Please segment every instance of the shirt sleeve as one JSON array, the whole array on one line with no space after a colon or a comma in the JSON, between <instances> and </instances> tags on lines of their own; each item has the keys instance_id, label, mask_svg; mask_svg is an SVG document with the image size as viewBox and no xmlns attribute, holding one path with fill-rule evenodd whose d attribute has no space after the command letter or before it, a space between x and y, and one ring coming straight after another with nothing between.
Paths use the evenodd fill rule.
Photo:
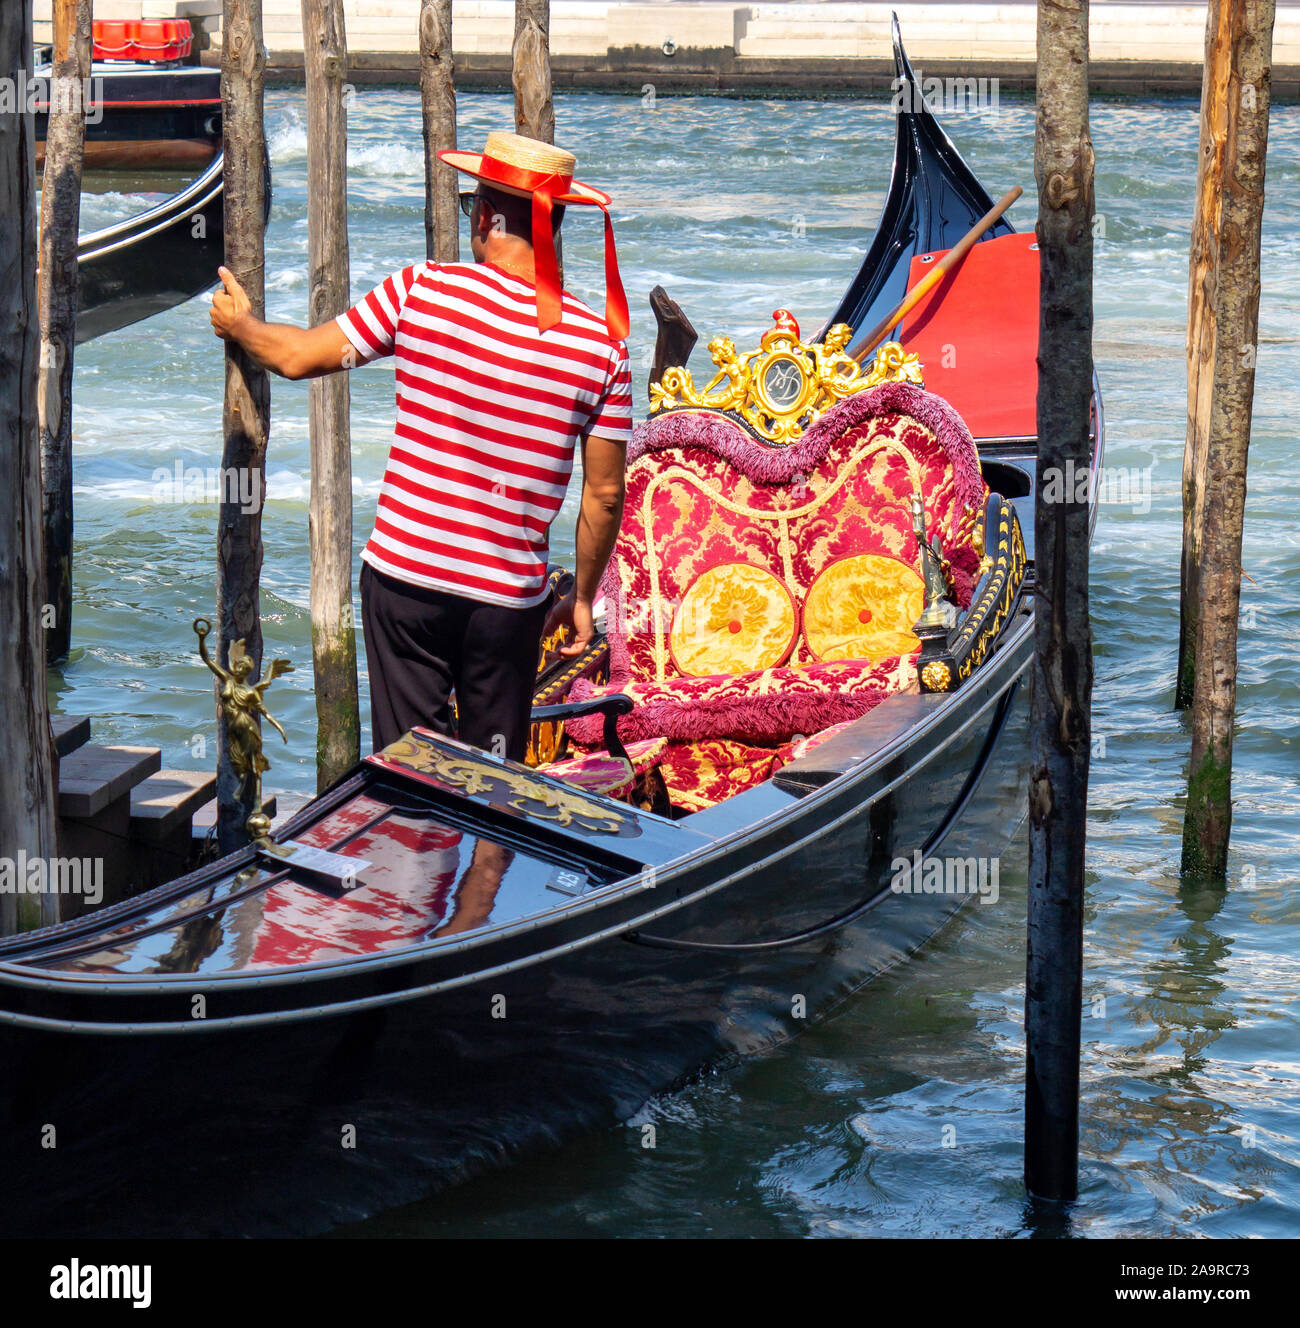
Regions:
<instances>
[{"instance_id":1,"label":"shirt sleeve","mask_svg":"<svg viewBox=\"0 0 1300 1328\"><path fill-rule=\"evenodd\" d=\"M337 323L359 355L362 362L368 362L393 353L397 330L403 306L423 265L405 268L391 275L353 307L337 318Z\"/></svg>"},{"instance_id":2,"label":"shirt sleeve","mask_svg":"<svg viewBox=\"0 0 1300 1328\"><path fill-rule=\"evenodd\" d=\"M625 342L619 342L616 347L612 367L602 395L592 412L588 435L594 434L627 445L632 439L632 396L629 354Z\"/></svg>"}]
</instances>

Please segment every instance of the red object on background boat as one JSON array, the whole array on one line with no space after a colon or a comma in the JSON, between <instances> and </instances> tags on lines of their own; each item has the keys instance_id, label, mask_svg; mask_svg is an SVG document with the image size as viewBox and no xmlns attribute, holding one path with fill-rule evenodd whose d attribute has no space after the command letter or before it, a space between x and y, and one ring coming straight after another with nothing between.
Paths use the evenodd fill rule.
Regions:
<instances>
[{"instance_id":1,"label":"red object on background boat","mask_svg":"<svg viewBox=\"0 0 1300 1328\"><path fill-rule=\"evenodd\" d=\"M958 266L944 277L905 321L899 338L905 349L920 356L927 389L945 398L960 414L976 439L1036 437L1037 355L1039 320L1039 253L1033 232L1007 234L977 243ZM916 286L948 250L913 256L908 277L908 290Z\"/></svg>"},{"instance_id":2,"label":"red object on background boat","mask_svg":"<svg viewBox=\"0 0 1300 1328\"><path fill-rule=\"evenodd\" d=\"M188 58L193 48L192 24L187 20L166 19L162 20L94 20L93 25L93 59L98 60L114 60L152 62L169 62Z\"/></svg>"}]
</instances>

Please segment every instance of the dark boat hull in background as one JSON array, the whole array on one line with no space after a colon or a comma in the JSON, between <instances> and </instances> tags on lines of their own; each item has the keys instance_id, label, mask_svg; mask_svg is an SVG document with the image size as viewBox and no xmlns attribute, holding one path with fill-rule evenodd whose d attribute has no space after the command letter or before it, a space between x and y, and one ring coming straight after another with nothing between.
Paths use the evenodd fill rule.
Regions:
<instances>
[{"instance_id":1,"label":"dark boat hull in background","mask_svg":"<svg viewBox=\"0 0 1300 1328\"><path fill-rule=\"evenodd\" d=\"M163 203L125 221L80 237L78 255L81 285L76 340L81 343L132 324L177 305L213 288L218 282L217 269L224 260L223 160L219 157L195 181Z\"/></svg>"},{"instance_id":2,"label":"dark boat hull in background","mask_svg":"<svg viewBox=\"0 0 1300 1328\"><path fill-rule=\"evenodd\" d=\"M217 268L224 262L224 159L219 155L202 174L173 196L128 220L80 237L78 255L81 286L77 324L78 344L130 325L178 305L218 286ZM272 203L272 183L269 157L265 165L265 211L269 222Z\"/></svg>"},{"instance_id":3,"label":"dark boat hull in background","mask_svg":"<svg viewBox=\"0 0 1300 1328\"><path fill-rule=\"evenodd\" d=\"M93 95L85 136L84 170L158 170L196 173L208 165L221 151L222 125L220 70L190 65L165 65L95 61L92 66ZM39 104L36 115L37 167L42 169L49 104ZM48 77L48 68L37 68L35 77Z\"/></svg>"}]
</instances>

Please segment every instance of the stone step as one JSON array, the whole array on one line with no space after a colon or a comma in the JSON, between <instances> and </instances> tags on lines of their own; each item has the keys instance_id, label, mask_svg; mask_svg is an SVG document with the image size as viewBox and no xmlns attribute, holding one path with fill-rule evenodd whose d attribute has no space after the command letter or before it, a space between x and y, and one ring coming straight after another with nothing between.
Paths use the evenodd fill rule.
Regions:
<instances>
[{"instance_id":1,"label":"stone step","mask_svg":"<svg viewBox=\"0 0 1300 1328\"><path fill-rule=\"evenodd\" d=\"M89 717L70 715L51 715L50 720L55 752L61 758L65 758L89 741L91 734L91 723Z\"/></svg>"},{"instance_id":2,"label":"stone step","mask_svg":"<svg viewBox=\"0 0 1300 1328\"><path fill-rule=\"evenodd\" d=\"M138 785L130 793L130 832L134 838L150 843L161 843L174 834L189 829L195 812L214 797L216 782L215 773L197 770L161 770Z\"/></svg>"},{"instance_id":3,"label":"stone step","mask_svg":"<svg viewBox=\"0 0 1300 1328\"><path fill-rule=\"evenodd\" d=\"M130 746L102 746L90 744L80 747L60 762L57 807L59 816L69 819L86 819L96 815L161 768L161 752L158 748Z\"/></svg>"}]
</instances>

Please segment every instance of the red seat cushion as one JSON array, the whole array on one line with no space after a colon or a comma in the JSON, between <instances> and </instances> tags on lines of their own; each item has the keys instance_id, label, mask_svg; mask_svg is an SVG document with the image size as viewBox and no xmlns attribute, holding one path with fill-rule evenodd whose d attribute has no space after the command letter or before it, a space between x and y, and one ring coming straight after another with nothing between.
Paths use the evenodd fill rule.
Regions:
<instances>
[{"instance_id":1,"label":"red seat cushion","mask_svg":"<svg viewBox=\"0 0 1300 1328\"><path fill-rule=\"evenodd\" d=\"M894 382L855 395L834 406L795 443L781 448L759 444L724 416L677 410L638 425L629 455L624 523L606 579L612 682L664 682L684 676L683 663L727 657L731 673L812 664L850 654L861 627L861 655L883 661L909 643L919 593L918 556L909 503L916 489L924 498L928 536L937 535L950 562L957 604L967 606L980 563L975 541L987 492L971 436L947 402L911 384ZM855 582L881 590L874 621L857 605L853 622L828 621L825 602L803 622L813 585L835 564L852 559ZM783 633L749 632L749 617L774 621L783 593L801 618L788 646ZM705 649L681 647L684 607L699 609L684 616L714 636ZM734 572L755 569L750 584ZM884 574L894 564L899 576Z\"/></svg>"}]
</instances>

